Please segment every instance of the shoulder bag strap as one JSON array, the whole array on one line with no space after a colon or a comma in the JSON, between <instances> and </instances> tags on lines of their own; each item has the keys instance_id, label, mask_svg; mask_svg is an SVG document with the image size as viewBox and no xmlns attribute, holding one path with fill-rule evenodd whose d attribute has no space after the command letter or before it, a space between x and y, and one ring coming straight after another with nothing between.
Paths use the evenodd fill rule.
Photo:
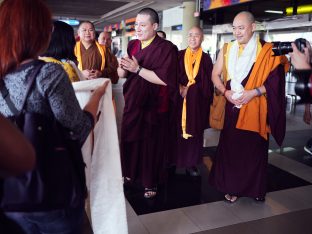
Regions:
<instances>
[{"instance_id":1,"label":"shoulder bag strap","mask_svg":"<svg viewBox=\"0 0 312 234\"><path fill-rule=\"evenodd\" d=\"M18 115L19 113L19 112L16 108L12 101L11 100L8 90L6 87L3 79L0 79L0 90L3 97L3 98L8 106L8 107L13 114L14 115Z\"/></svg>"},{"instance_id":2,"label":"shoulder bag strap","mask_svg":"<svg viewBox=\"0 0 312 234\"><path fill-rule=\"evenodd\" d=\"M27 83L26 93L22 103L22 107L20 111L18 111L11 99L10 96L8 89L6 87L3 79L0 79L0 90L3 97L10 110L13 114L14 116L18 116L23 109L30 91L32 87L37 75L39 72L41 68L41 67L46 63L40 60L36 60L34 66L35 64L35 67L29 77L27 81L28 85Z\"/></svg>"}]
</instances>

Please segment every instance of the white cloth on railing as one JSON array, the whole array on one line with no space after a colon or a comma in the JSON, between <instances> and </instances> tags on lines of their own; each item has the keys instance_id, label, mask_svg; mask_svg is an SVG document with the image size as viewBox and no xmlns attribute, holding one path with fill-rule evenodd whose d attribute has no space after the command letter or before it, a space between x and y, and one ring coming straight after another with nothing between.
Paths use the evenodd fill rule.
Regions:
<instances>
[{"instance_id":1,"label":"white cloth on railing","mask_svg":"<svg viewBox=\"0 0 312 234\"><path fill-rule=\"evenodd\" d=\"M91 223L94 234L124 233L128 233L126 214L125 200L123 191L119 145L117 131L115 114L112 102L112 87L110 82L106 91L100 102L99 109L101 112L99 119L94 128L94 146L92 155L91 156L92 146L92 140L91 133L83 146L82 150L85 162L87 166L86 170L87 184L89 192L91 216ZM72 83L78 100L82 108L86 105L91 95L91 91L95 89L105 81L110 79L101 78L97 79Z\"/></svg>"}]
</instances>

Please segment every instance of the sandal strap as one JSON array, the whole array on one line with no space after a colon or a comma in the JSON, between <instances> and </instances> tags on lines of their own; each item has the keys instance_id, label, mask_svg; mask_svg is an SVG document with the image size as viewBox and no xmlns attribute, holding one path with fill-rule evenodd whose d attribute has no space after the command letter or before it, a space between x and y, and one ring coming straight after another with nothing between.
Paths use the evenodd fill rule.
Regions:
<instances>
[{"instance_id":1,"label":"sandal strap","mask_svg":"<svg viewBox=\"0 0 312 234\"><path fill-rule=\"evenodd\" d=\"M156 196L157 194L157 188L145 188L144 197L147 198L152 198Z\"/></svg>"},{"instance_id":2,"label":"sandal strap","mask_svg":"<svg viewBox=\"0 0 312 234\"><path fill-rule=\"evenodd\" d=\"M155 192L157 191L157 187L152 187L154 188L145 188L145 192L150 192L148 191Z\"/></svg>"}]
</instances>

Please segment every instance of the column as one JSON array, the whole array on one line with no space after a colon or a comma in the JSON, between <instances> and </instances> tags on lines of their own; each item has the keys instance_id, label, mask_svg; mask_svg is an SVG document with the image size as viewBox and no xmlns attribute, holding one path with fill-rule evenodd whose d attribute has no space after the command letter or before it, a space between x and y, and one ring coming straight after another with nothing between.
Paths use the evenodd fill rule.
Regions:
<instances>
[{"instance_id":1,"label":"column","mask_svg":"<svg viewBox=\"0 0 312 234\"><path fill-rule=\"evenodd\" d=\"M187 46L187 35L190 28L194 26L199 26L199 17L194 17L194 13L196 10L196 2L190 1L186 1L185 3L184 1L182 5L183 9L183 25L182 34L183 38L182 45L182 49L185 49Z\"/></svg>"},{"instance_id":2,"label":"column","mask_svg":"<svg viewBox=\"0 0 312 234\"><path fill-rule=\"evenodd\" d=\"M128 38L126 35L126 31L124 27L122 31L121 44L121 48L123 55L126 55L127 54Z\"/></svg>"}]
</instances>

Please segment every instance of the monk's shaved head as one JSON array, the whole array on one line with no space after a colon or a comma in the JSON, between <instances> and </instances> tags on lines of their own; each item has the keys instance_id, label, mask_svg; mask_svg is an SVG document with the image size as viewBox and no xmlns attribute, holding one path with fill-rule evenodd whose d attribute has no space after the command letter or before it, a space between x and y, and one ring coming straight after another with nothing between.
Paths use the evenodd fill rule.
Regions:
<instances>
[{"instance_id":1,"label":"monk's shaved head","mask_svg":"<svg viewBox=\"0 0 312 234\"><path fill-rule=\"evenodd\" d=\"M194 31L195 30L199 32L203 35L204 33L203 34L203 29L197 26L193 26L189 31Z\"/></svg>"},{"instance_id":2,"label":"monk's shaved head","mask_svg":"<svg viewBox=\"0 0 312 234\"><path fill-rule=\"evenodd\" d=\"M201 44L203 40L203 30L199 27L198 26L194 26L189 30L188 35L188 47L194 52L198 50L201 46Z\"/></svg>"},{"instance_id":3,"label":"monk's shaved head","mask_svg":"<svg viewBox=\"0 0 312 234\"><path fill-rule=\"evenodd\" d=\"M250 12L246 11L243 11L236 15L236 16L233 21L233 34L235 38L238 42L240 44L244 47L246 45L253 35L254 31L256 30L256 26L254 17Z\"/></svg>"},{"instance_id":4,"label":"monk's shaved head","mask_svg":"<svg viewBox=\"0 0 312 234\"><path fill-rule=\"evenodd\" d=\"M243 11L239 13L235 16L234 20L234 22L236 18L245 18L250 24L255 23L255 19L253 15L253 14L247 11Z\"/></svg>"}]
</instances>

